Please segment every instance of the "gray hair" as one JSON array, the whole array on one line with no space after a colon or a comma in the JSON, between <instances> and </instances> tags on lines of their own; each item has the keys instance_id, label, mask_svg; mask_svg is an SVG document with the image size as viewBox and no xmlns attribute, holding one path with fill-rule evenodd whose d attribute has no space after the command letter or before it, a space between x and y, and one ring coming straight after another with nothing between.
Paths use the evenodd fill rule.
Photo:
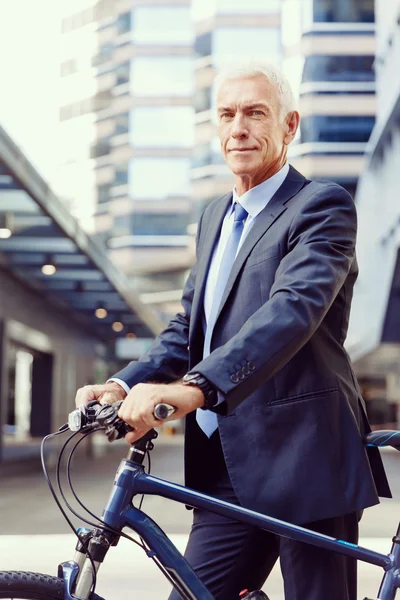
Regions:
<instances>
[{"instance_id":1,"label":"gray hair","mask_svg":"<svg viewBox=\"0 0 400 600\"><path fill-rule=\"evenodd\" d=\"M296 101L289 82L283 73L275 66L268 62L249 60L244 62L237 62L222 68L218 73L214 82L214 98L216 99L218 93L223 83L228 80L250 77L260 74L264 75L272 85L276 88L281 106L280 117L282 123L290 112L296 110Z\"/></svg>"}]
</instances>

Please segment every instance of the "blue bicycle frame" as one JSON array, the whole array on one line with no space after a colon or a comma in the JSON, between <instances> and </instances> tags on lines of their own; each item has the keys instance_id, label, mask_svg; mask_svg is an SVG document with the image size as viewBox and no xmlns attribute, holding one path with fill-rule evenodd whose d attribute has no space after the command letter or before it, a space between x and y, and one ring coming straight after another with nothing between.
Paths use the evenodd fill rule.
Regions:
<instances>
[{"instance_id":1,"label":"blue bicycle frame","mask_svg":"<svg viewBox=\"0 0 400 600\"><path fill-rule=\"evenodd\" d=\"M157 524L142 511L132 506L132 499L137 495L143 494L158 495L197 508L206 509L217 514L244 522L294 540L304 542L354 558L383 568L385 572L378 595L378 600L394 600L400 584L400 525L389 555L384 555L345 541L332 538L312 531L209 496L145 473L143 467L128 460L123 460L118 469L110 497L103 513L103 523L120 531L125 527L129 527L141 536L150 550L149 554L185 600L214 600L212 596L177 549ZM71 591L77 571L75 563L71 562L63 565L66 600L73 598Z\"/></svg>"}]
</instances>

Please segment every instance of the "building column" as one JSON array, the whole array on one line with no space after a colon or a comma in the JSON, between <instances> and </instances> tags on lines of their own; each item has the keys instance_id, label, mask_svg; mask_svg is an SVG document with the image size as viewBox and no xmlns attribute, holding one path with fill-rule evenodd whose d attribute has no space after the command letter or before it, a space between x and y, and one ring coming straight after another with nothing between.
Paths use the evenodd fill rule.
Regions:
<instances>
[{"instance_id":1,"label":"building column","mask_svg":"<svg viewBox=\"0 0 400 600\"><path fill-rule=\"evenodd\" d=\"M5 328L4 319L0 318L0 462L1 464L3 453L3 428L6 400L5 396L6 390L6 386L4 385L5 379L5 354L4 350L5 342Z\"/></svg>"}]
</instances>

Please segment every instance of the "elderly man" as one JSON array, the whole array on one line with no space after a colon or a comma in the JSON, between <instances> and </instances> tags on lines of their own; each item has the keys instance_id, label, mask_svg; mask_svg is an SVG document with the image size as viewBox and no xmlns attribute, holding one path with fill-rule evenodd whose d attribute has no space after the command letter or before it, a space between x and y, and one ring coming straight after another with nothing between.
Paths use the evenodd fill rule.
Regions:
<instances>
[{"instance_id":1,"label":"elderly man","mask_svg":"<svg viewBox=\"0 0 400 600\"><path fill-rule=\"evenodd\" d=\"M391 495L377 451L367 456L361 434L369 430L364 404L344 347L353 287L358 272L355 255L356 213L352 197L337 184L309 181L287 163L287 150L300 124L290 87L281 73L270 65L250 65L222 72L216 81L219 134L224 159L234 175L234 191L209 205L200 220L197 237L197 259L182 294L183 312L177 315L140 361L130 364L103 386L85 387L77 392L77 404L91 400L114 401L126 397L119 415L136 430L125 437L131 443L159 423L152 415L156 403L167 402L178 408L174 418L186 416L185 467L187 485L234 503L355 543L361 510L378 502L378 495ZM197 509L185 556L217 600L233 600L243 588L261 589L279 555L287 600L356 600L356 564L333 553L277 536ZM172 591L171 600L180 597Z\"/></svg>"}]
</instances>

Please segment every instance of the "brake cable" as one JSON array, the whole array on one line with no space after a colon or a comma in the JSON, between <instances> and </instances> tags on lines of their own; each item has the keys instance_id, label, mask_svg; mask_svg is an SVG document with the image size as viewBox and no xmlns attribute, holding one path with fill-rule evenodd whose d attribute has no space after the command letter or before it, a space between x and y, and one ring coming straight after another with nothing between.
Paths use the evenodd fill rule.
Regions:
<instances>
[{"instance_id":1,"label":"brake cable","mask_svg":"<svg viewBox=\"0 0 400 600\"><path fill-rule=\"evenodd\" d=\"M146 548L136 540L127 534L107 524L99 517L88 509L79 498L72 483L71 474L71 469L72 459L77 447L87 435L94 432L94 430L86 433L76 442L73 448L72 448L68 457L66 468L68 484L73 495L78 504L90 515L99 522L95 524L78 514L74 510L66 499L64 493L61 491L64 500L67 506L72 513L86 523L95 527L97 527L99 523L104 526L105 529L117 535L125 538L135 543L142 549L146 551Z\"/></svg>"},{"instance_id":2,"label":"brake cable","mask_svg":"<svg viewBox=\"0 0 400 600\"><path fill-rule=\"evenodd\" d=\"M69 428L68 425L64 425L56 432L49 434L43 438L40 449L41 461L43 471L49 488L54 500L55 500L56 504L70 528L78 539L85 551L90 561L92 568L92 584L90 593L94 595L97 579L95 564L88 547L88 543L80 535L77 531L60 502L55 491L49 476L45 462L44 453L45 444L49 439L65 432ZM74 432L67 440L63 447L64 448L72 438L76 436L79 432Z\"/></svg>"}]
</instances>

